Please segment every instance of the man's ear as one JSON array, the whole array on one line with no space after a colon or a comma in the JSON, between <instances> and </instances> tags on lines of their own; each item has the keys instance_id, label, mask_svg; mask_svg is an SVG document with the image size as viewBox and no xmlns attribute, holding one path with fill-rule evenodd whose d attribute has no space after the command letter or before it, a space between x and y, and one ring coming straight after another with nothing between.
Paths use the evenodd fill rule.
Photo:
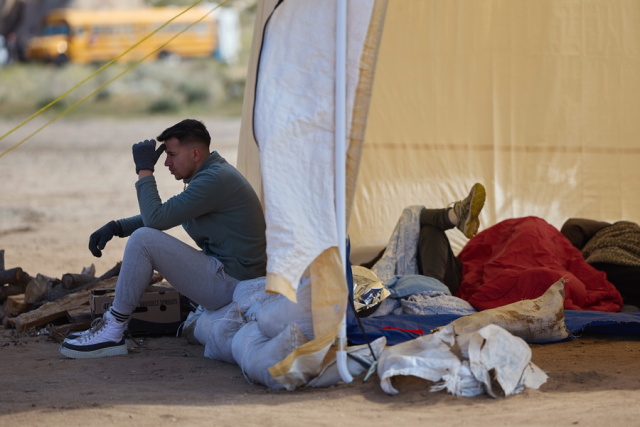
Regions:
<instances>
[{"instance_id":1,"label":"man's ear","mask_svg":"<svg viewBox=\"0 0 640 427\"><path fill-rule=\"evenodd\" d=\"M202 150L198 147L194 147L192 153L192 157L195 163L199 162L202 158Z\"/></svg>"}]
</instances>

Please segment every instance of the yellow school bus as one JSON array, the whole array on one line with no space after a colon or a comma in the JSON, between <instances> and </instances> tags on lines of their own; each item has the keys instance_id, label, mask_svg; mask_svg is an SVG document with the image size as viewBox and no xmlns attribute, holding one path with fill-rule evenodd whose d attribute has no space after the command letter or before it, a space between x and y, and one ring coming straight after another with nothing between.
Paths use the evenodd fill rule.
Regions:
<instances>
[{"instance_id":1,"label":"yellow school bus","mask_svg":"<svg viewBox=\"0 0 640 427\"><path fill-rule=\"evenodd\" d=\"M26 55L27 60L41 60L62 64L68 61L81 64L109 61L121 54L133 45L173 18L175 19L124 56L118 62L125 62L138 60L157 49L149 58L153 59L166 57L191 58L212 56L217 44L216 21L209 9L202 7L193 8L180 15L185 9L176 7L102 10L57 9L50 12L46 17L41 35L31 38L27 46ZM175 38L167 45L159 49L157 48L191 24L203 19Z\"/></svg>"}]
</instances>

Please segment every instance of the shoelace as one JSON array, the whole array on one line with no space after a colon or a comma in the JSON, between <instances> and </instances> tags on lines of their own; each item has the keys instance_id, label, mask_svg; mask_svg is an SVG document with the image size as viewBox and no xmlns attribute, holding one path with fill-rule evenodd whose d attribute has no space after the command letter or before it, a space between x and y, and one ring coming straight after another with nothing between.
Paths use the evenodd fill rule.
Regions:
<instances>
[{"instance_id":1,"label":"shoelace","mask_svg":"<svg viewBox=\"0 0 640 427\"><path fill-rule=\"evenodd\" d=\"M450 203L447 207L448 208L452 209L456 217L458 222L455 226L458 227L458 224L464 223L464 220L468 214L469 210L468 208L468 204L465 204L466 198L461 200Z\"/></svg>"},{"instance_id":2,"label":"shoelace","mask_svg":"<svg viewBox=\"0 0 640 427\"><path fill-rule=\"evenodd\" d=\"M90 329L84 332L77 338L78 342L86 342L96 334L104 326L105 322L103 318L97 318L92 321Z\"/></svg>"},{"instance_id":3,"label":"shoelace","mask_svg":"<svg viewBox=\"0 0 640 427\"><path fill-rule=\"evenodd\" d=\"M454 211L455 212L459 222L464 222L469 213L470 203L465 203L468 201L465 199L455 202L453 207ZM457 213L456 211L456 207L459 207Z\"/></svg>"}]
</instances>

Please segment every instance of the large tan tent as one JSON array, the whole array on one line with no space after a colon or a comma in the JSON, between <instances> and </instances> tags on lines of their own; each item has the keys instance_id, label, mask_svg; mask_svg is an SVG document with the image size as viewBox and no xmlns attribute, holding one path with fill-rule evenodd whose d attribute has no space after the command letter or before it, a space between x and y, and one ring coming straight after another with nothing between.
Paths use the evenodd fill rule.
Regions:
<instances>
[{"instance_id":1,"label":"large tan tent","mask_svg":"<svg viewBox=\"0 0 640 427\"><path fill-rule=\"evenodd\" d=\"M507 218L534 215L558 227L570 216L612 221L623 219L640 222L640 95L640 2L628 0L349 0L347 8L347 112L346 214L354 261L366 259L385 245L404 206L442 207L465 196L473 182L482 182L487 190L487 201L481 216L481 229ZM244 107L238 165L262 196L267 211L269 264L266 289L293 297L297 276L281 271L281 241L274 243L275 234L295 237L299 224L293 219L277 215L288 202L292 209L320 196L333 205L336 195L315 185L314 157L302 158L309 173L303 177L265 161L265 151L279 140L289 152L321 146L312 132L299 132L299 127L317 118L323 122L321 133L333 134L323 124L334 120L316 112L335 109L335 92L327 89L336 78L316 75L323 64L318 52L333 52L339 28L335 21L337 0L259 1ZM293 239L289 251L311 261L296 268L309 268L314 288L314 317L319 323L315 341L270 371L285 377L299 355L321 354L314 360L320 360L338 332L343 303L344 269L338 251L337 234L310 249ZM296 83L281 82L290 68L302 69L309 83L305 92L285 92ZM274 209L269 202L295 183L297 199L288 198ZM324 204L318 202L316 231L324 234ZM458 234L450 235L455 250L465 244ZM317 165L333 181L335 169ZM283 173L287 178L270 182L274 174ZM310 103L311 114L296 113ZM260 135L272 135L267 144Z\"/></svg>"}]
</instances>

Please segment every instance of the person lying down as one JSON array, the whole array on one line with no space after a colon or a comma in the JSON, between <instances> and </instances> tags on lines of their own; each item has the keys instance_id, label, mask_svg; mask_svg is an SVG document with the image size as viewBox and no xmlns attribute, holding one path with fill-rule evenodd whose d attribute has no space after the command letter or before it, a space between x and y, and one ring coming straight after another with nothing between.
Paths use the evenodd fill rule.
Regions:
<instances>
[{"instance_id":1,"label":"person lying down","mask_svg":"<svg viewBox=\"0 0 640 427\"><path fill-rule=\"evenodd\" d=\"M378 316L388 314L440 314L447 313L462 314L499 307L525 299L539 298L547 289L561 278L566 279L564 308L570 310L620 311L624 303L620 293L603 272L586 263L581 253L559 230L540 218L532 216L504 220L481 231L479 216L486 200L486 192L483 184L475 183L466 198L453 203L449 208L429 209L422 206L410 206L404 209L386 248L371 261L358 267L371 270L389 292L389 298L384 298L375 310L371 306L360 315ZM456 257L453 251L445 231L457 227L469 240ZM362 276L357 273L354 269L354 280Z\"/></svg>"},{"instance_id":2,"label":"person lying down","mask_svg":"<svg viewBox=\"0 0 640 427\"><path fill-rule=\"evenodd\" d=\"M476 311L472 306L463 300L453 296L459 287L462 277L462 263L454 254L446 231L456 228L469 239L477 234L480 226L479 216L486 199L486 190L482 184L476 182L471 188L466 198L452 203L448 207L431 209L421 206L410 206L404 209L393 232L388 245L373 260L353 268L354 282L366 282L367 278L373 281L376 276L387 290L389 298L384 298L374 309L362 310L364 314L377 316L389 314L436 314L451 313L465 315Z\"/></svg>"}]
</instances>

